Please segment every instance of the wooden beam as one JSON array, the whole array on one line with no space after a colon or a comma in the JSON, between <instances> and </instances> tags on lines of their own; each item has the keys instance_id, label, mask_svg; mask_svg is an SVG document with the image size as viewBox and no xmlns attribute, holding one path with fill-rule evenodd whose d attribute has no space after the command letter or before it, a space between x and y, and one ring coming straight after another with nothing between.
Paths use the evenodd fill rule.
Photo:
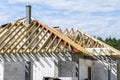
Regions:
<instances>
[{"instance_id":1,"label":"wooden beam","mask_svg":"<svg viewBox=\"0 0 120 80\"><path fill-rule=\"evenodd\" d=\"M3 30L0 30L0 34L4 33L5 29L6 31L8 27L7 25L11 23L9 23L3 28L4 27L0 28ZM0 27L1 27L1 26L0 25ZM6 28L6 26L7 26L7 27Z\"/></svg>"},{"instance_id":2,"label":"wooden beam","mask_svg":"<svg viewBox=\"0 0 120 80\"><path fill-rule=\"evenodd\" d=\"M4 39L2 39L2 40L0 44L1 44L9 38L9 36L11 36L17 29L21 24L21 23L13 29L7 36L6 35ZM16 34L14 34L13 37L10 38L2 47L5 47L11 40L12 39L13 39ZM3 48L0 49L1 50Z\"/></svg>"},{"instance_id":3,"label":"wooden beam","mask_svg":"<svg viewBox=\"0 0 120 80\"><path fill-rule=\"evenodd\" d=\"M20 29L17 31L17 33L16 33L11 37L11 39L9 39L9 41L7 43L10 42L23 29L23 27L20 28ZM7 47L7 49L4 51L4 53L7 52L7 50L16 42L14 41ZM20 25L16 27L19 27ZM15 40L15 39L14 40Z\"/></svg>"},{"instance_id":4,"label":"wooden beam","mask_svg":"<svg viewBox=\"0 0 120 80\"><path fill-rule=\"evenodd\" d=\"M50 38L51 38L52 34L51 32L50 34L43 44L38 50L39 53L45 46Z\"/></svg>"},{"instance_id":5,"label":"wooden beam","mask_svg":"<svg viewBox=\"0 0 120 80\"><path fill-rule=\"evenodd\" d=\"M34 50L39 44L46 35L48 33L48 29L43 36L41 38L35 45L31 50L33 53Z\"/></svg>"},{"instance_id":6,"label":"wooden beam","mask_svg":"<svg viewBox=\"0 0 120 80\"><path fill-rule=\"evenodd\" d=\"M86 44L86 47L89 48L90 47L90 43L91 39L89 38Z\"/></svg>"},{"instance_id":7,"label":"wooden beam","mask_svg":"<svg viewBox=\"0 0 120 80\"><path fill-rule=\"evenodd\" d=\"M73 46L80 51L84 53L89 55L89 52L87 50L76 43L73 42L75 41L73 41L61 33L60 33L56 31L52 28L51 28L44 24L39 22L41 24L47 29L51 32L52 32L60 38L64 40L66 42L67 42L72 46Z\"/></svg>"},{"instance_id":8,"label":"wooden beam","mask_svg":"<svg viewBox=\"0 0 120 80\"><path fill-rule=\"evenodd\" d=\"M21 40L23 40L23 39L34 27L36 25L36 23L33 23L32 27L31 24L28 25L28 27L26 27L22 34L17 38L17 41L19 39L19 41L16 43L16 45L15 45L11 48L11 50L9 51L9 53L12 52L18 45L21 42ZM31 27L30 26L31 26ZM25 33L26 32L26 33ZM23 36L22 35L23 35ZM21 36L22 36L22 37ZM20 39L19 38L20 38Z\"/></svg>"},{"instance_id":9,"label":"wooden beam","mask_svg":"<svg viewBox=\"0 0 120 80\"><path fill-rule=\"evenodd\" d=\"M55 52L59 45L62 40L63 39L59 39L58 43L57 44L54 48L53 51Z\"/></svg>"},{"instance_id":10,"label":"wooden beam","mask_svg":"<svg viewBox=\"0 0 120 80\"><path fill-rule=\"evenodd\" d=\"M22 30L22 26L13 36L12 34L12 37L3 45L2 46L0 49L0 52L12 39ZM14 31L23 23L20 23L13 31L12 33L14 33ZM6 49L7 51L10 47L10 46ZM5 38L4 42L6 40Z\"/></svg>"},{"instance_id":11,"label":"wooden beam","mask_svg":"<svg viewBox=\"0 0 120 80\"><path fill-rule=\"evenodd\" d=\"M26 52L27 50L32 44L39 36L44 29L43 27L40 32L37 34L36 35L33 39L28 45L25 49L24 51ZM40 26L39 24L38 28Z\"/></svg>"},{"instance_id":12,"label":"wooden beam","mask_svg":"<svg viewBox=\"0 0 120 80\"><path fill-rule=\"evenodd\" d=\"M16 52L19 52L21 48L23 48L24 45L27 44L27 43L31 38L36 31L37 31L39 27L37 26L33 31L27 38L24 42L20 47L17 51L16 49ZM35 28L34 27L36 24L31 27ZM27 32L30 33L32 31ZM25 35L24 37L26 37ZM26 47L27 49L27 46Z\"/></svg>"},{"instance_id":13,"label":"wooden beam","mask_svg":"<svg viewBox=\"0 0 120 80\"><path fill-rule=\"evenodd\" d=\"M120 52L120 51L114 48L103 42L91 36L92 35L84 34L86 35L90 38L94 40L96 42L98 42L98 44L95 45L96 46L99 44L99 45L103 45L106 49L106 47L109 48L115 53L118 53L119 56ZM80 32L82 31L77 30ZM117 55L118 54L116 54L116 55Z\"/></svg>"},{"instance_id":14,"label":"wooden beam","mask_svg":"<svg viewBox=\"0 0 120 80\"><path fill-rule=\"evenodd\" d=\"M79 46L81 44L83 37L83 36L82 34L78 42Z\"/></svg>"},{"instance_id":15,"label":"wooden beam","mask_svg":"<svg viewBox=\"0 0 120 80\"><path fill-rule=\"evenodd\" d=\"M110 55L112 54L108 52L107 47L104 52L106 55Z\"/></svg>"},{"instance_id":16,"label":"wooden beam","mask_svg":"<svg viewBox=\"0 0 120 80\"><path fill-rule=\"evenodd\" d=\"M16 22L11 25L11 23L5 26L10 28L7 29L9 30L7 30L0 36L0 40L3 39L3 38L5 35L6 34L13 28L16 23ZM1 45L1 44L0 43L0 45Z\"/></svg>"},{"instance_id":17,"label":"wooden beam","mask_svg":"<svg viewBox=\"0 0 120 80\"><path fill-rule=\"evenodd\" d=\"M63 52L65 47L67 43L67 42L65 42L62 48L62 50Z\"/></svg>"},{"instance_id":18,"label":"wooden beam","mask_svg":"<svg viewBox=\"0 0 120 80\"><path fill-rule=\"evenodd\" d=\"M52 45L57 37L58 36L54 36L53 40L51 42L48 46L46 50L47 52L49 49Z\"/></svg>"},{"instance_id":19,"label":"wooden beam","mask_svg":"<svg viewBox=\"0 0 120 80\"><path fill-rule=\"evenodd\" d=\"M25 30L24 28L25 26L24 24L23 27L20 28L24 29L24 31L20 33L22 34L18 35L19 36L15 39L14 40L9 46L10 47L12 47L16 42L25 32L29 27L28 25ZM14 49L16 49L15 47ZM18 33L17 32L17 34L18 34ZM8 49L9 49L9 48L8 47ZM10 51L11 53L11 50Z\"/></svg>"}]
</instances>

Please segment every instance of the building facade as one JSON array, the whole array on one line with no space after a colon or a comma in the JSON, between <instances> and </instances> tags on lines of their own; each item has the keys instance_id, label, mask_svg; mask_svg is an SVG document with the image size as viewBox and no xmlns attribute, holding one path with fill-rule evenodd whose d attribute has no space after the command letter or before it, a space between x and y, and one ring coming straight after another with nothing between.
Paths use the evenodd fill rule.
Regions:
<instances>
[{"instance_id":1,"label":"building facade","mask_svg":"<svg viewBox=\"0 0 120 80\"><path fill-rule=\"evenodd\" d=\"M0 26L0 61L1 59L0 66L0 80L48 80L47 78L51 78L50 80L56 80L53 78L57 78L61 80L119 80L119 74L120 76L119 69L119 56L120 52L112 47L104 43L85 33L79 30L75 31L72 28L70 31L66 29L63 33L59 27L55 27L53 28L48 26L34 19L31 20L31 23L27 24L26 23L26 19L24 18Z\"/></svg>"}]
</instances>

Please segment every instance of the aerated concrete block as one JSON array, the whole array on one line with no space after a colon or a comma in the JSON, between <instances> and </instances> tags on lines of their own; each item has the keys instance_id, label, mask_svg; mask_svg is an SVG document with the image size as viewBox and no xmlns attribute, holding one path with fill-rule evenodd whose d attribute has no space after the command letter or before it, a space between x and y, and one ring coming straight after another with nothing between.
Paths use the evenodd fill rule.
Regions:
<instances>
[{"instance_id":1,"label":"aerated concrete block","mask_svg":"<svg viewBox=\"0 0 120 80\"><path fill-rule=\"evenodd\" d=\"M1 60L0 65L0 80L3 80L4 74L4 64Z\"/></svg>"},{"instance_id":2,"label":"aerated concrete block","mask_svg":"<svg viewBox=\"0 0 120 80\"><path fill-rule=\"evenodd\" d=\"M4 62L4 80L25 80L25 68L24 63L20 62Z\"/></svg>"},{"instance_id":3,"label":"aerated concrete block","mask_svg":"<svg viewBox=\"0 0 120 80\"><path fill-rule=\"evenodd\" d=\"M71 61L59 61L58 64L58 69L59 77L76 77L76 63Z\"/></svg>"}]
</instances>

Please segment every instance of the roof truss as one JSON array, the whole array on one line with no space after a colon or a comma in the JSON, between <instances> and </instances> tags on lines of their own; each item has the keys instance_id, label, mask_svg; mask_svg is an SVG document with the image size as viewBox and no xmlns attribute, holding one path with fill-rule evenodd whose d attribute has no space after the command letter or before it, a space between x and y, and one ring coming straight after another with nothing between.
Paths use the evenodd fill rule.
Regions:
<instances>
[{"instance_id":1,"label":"roof truss","mask_svg":"<svg viewBox=\"0 0 120 80\"><path fill-rule=\"evenodd\" d=\"M23 52L27 53L28 52L41 52L45 50L46 51L53 51L55 52L59 50L63 51L68 50L72 50L69 48L74 48L77 52L81 52L80 51L87 54L88 53L86 49L80 46L70 39L61 33L57 32L55 29L51 28L46 25L42 23L37 21L38 20L32 20L31 24L27 25L25 23L26 20L25 19L22 19L18 20L13 23L9 23L5 25L2 25L0 35L0 52L3 53L13 53L17 52L18 53Z\"/></svg>"},{"instance_id":2,"label":"roof truss","mask_svg":"<svg viewBox=\"0 0 120 80\"><path fill-rule=\"evenodd\" d=\"M36 20L32 19L32 20L31 24L27 25L26 24L26 19L22 18L22 19L17 20L12 23L8 23L0 27L0 53L18 53L25 52L23 53L32 52L40 52L45 51L50 52L48 51L56 52L60 50L64 52L64 51L69 50L67 51L81 52L87 55L91 55L92 56L97 54L98 55L107 55L118 56L120 53L120 51L102 42L87 34L79 30L74 31L73 27L70 31L66 29L63 33L58 29L52 28Z\"/></svg>"}]
</instances>

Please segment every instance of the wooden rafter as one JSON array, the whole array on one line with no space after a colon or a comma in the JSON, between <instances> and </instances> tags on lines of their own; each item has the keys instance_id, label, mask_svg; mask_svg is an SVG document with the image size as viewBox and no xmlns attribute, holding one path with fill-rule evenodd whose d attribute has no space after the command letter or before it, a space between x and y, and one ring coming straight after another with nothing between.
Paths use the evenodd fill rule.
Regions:
<instances>
[{"instance_id":1,"label":"wooden rafter","mask_svg":"<svg viewBox=\"0 0 120 80\"><path fill-rule=\"evenodd\" d=\"M120 56L120 51L115 49L116 48L114 48L110 46L95 38L79 30L76 31L80 33L78 34L83 36L80 36L80 38L76 40L78 41L75 41L76 43L85 48L91 48L92 50L92 47L94 51L95 49L93 48L99 48L101 50L106 48L107 52L107 53L104 54L106 55L110 55L108 54L113 55L118 55L119 54ZM101 51L97 54L102 55L102 54L100 53L104 51ZM68 30L68 34L71 34L69 32ZM90 52L92 51L86 50L89 52ZM92 54L93 52L94 52L93 50ZM74 36L75 36L75 35L74 34ZM69 38L69 37L68 36L68 38ZM71 38L70 37L70 39L71 39ZM93 54L93 55L94 55L95 54Z\"/></svg>"},{"instance_id":2,"label":"wooden rafter","mask_svg":"<svg viewBox=\"0 0 120 80\"><path fill-rule=\"evenodd\" d=\"M38 50L38 52L42 52L40 51L45 47L48 42L48 41L52 35L52 32L48 37L43 44Z\"/></svg>"},{"instance_id":3,"label":"wooden rafter","mask_svg":"<svg viewBox=\"0 0 120 80\"><path fill-rule=\"evenodd\" d=\"M33 26L35 26L35 23L33 25L31 24L27 26L27 28L23 31L23 33L21 33L21 35L17 38L18 42L15 45L14 44L10 51L9 51L9 53L12 52L24 38L33 29ZM32 27L30 28L31 25L32 25ZM28 31L27 30L28 30ZM27 31L27 32L26 31ZM26 33L25 33L26 32ZM22 37L21 36L22 36ZM20 37L21 37L21 38ZM20 39L19 38L20 38ZM19 40L18 40L19 39Z\"/></svg>"},{"instance_id":4,"label":"wooden rafter","mask_svg":"<svg viewBox=\"0 0 120 80\"><path fill-rule=\"evenodd\" d=\"M114 55L112 56L120 55L120 51L102 42L87 34L79 30L74 31L73 27L69 32L67 28L63 33L58 31L57 29L61 29L59 27L55 28L51 28L48 26L36 20L32 19L32 22L28 25L25 24L26 20L25 18L17 20L16 21L12 23L8 23L4 25L0 26L0 52L3 53L12 53L16 52L20 53L21 51L25 53L28 52L36 52L34 51L40 52L44 49L46 51L53 50L51 51L55 52L60 49L62 50L60 51L65 51L66 49L72 51L81 53L81 52L85 54L93 56L93 55L97 53L99 55L104 55L102 54L109 55ZM99 51L97 51L98 49L99 47Z\"/></svg>"},{"instance_id":5,"label":"wooden rafter","mask_svg":"<svg viewBox=\"0 0 120 80\"><path fill-rule=\"evenodd\" d=\"M53 50L55 52L58 47L59 46L61 41L63 40L61 39L59 39L58 43L56 45Z\"/></svg>"}]
</instances>

